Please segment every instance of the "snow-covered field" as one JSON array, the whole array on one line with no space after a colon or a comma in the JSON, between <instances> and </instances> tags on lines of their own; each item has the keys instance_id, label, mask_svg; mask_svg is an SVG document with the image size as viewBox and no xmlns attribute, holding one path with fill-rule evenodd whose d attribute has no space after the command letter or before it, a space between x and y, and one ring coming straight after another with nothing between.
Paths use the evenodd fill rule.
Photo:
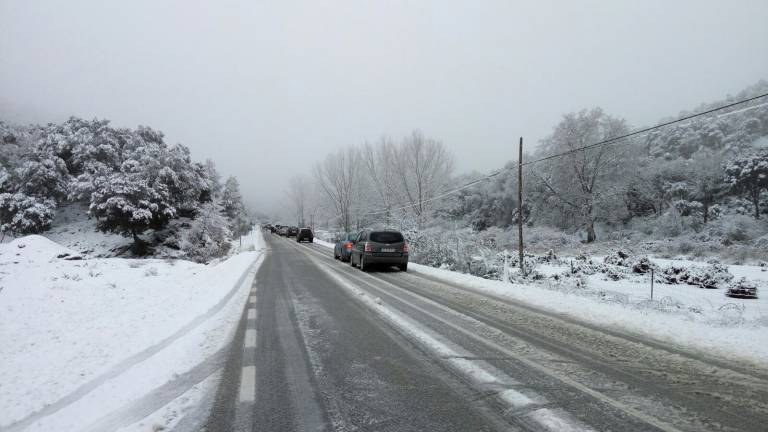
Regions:
<instances>
[{"instance_id":1,"label":"snow-covered field","mask_svg":"<svg viewBox=\"0 0 768 432\"><path fill-rule=\"evenodd\" d=\"M11 430L58 431L100 429L150 430L157 425L167 427L183 416L184 407L196 402L215 380L216 363L221 361L221 351L230 339L234 323L238 321L263 251L263 239L258 228L243 239L242 252L216 264L204 265L181 260L86 258L42 236L26 236L0 246L0 428ZM153 425L143 419L149 416Z\"/></svg>"},{"instance_id":2,"label":"snow-covered field","mask_svg":"<svg viewBox=\"0 0 768 432\"><path fill-rule=\"evenodd\" d=\"M762 364L768 367L768 303L764 294L759 299L745 300L726 297L723 289L705 289L687 285L654 284L654 301L650 302L650 281L634 280L612 281L603 279L601 275L591 275L586 288L568 287L568 282L554 286L546 282L522 284L497 281L421 265L412 264L409 269L486 293L523 302L539 308L563 314L586 322L666 341L691 350L699 350ZM742 274L768 282L768 274L753 266L729 266L735 275ZM546 272L546 268L537 267L537 270ZM566 270L549 268L549 271Z\"/></svg>"},{"instance_id":3,"label":"snow-covered field","mask_svg":"<svg viewBox=\"0 0 768 432\"><path fill-rule=\"evenodd\" d=\"M724 288L706 289L691 285L655 283L653 300L650 300L650 275L631 275L619 281L609 280L602 272L587 276L586 286L575 287L575 279L566 279L556 282L547 277L542 280L523 284L498 281L427 266L410 263L409 270L427 275L495 296L514 300L590 323L668 342L690 350L699 350L728 357L734 357L768 366L768 298L764 287L768 286L768 272L765 267L740 265L725 266L735 279L744 277L763 286L758 299L741 299L726 297ZM535 270L545 276L567 273L571 266L559 264L538 264ZM655 264L662 267L674 264L690 267L708 265L700 262L651 258ZM319 244L331 248L333 244L315 240ZM602 257L592 257L595 262L602 262Z\"/></svg>"}]
</instances>

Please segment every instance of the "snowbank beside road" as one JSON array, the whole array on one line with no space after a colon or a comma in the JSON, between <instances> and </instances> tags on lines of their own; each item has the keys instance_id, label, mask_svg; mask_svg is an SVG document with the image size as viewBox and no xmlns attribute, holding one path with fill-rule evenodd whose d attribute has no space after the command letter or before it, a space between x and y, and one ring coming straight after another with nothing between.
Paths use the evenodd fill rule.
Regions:
<instances>
[{"instance_id":1,"label":"snowbank beside road","mask_svg":"<svg viewBox=\"0 0 768 432\"><path fill-rule=\"evenodd\" d=\"M238 320L264 244L258 229L243 240L255 251L243 252L215 265L205 265L179 260L86 259L41 236L28 236L0 246L0 421L0 428L18 423L31 430L79 430L140 399L154 389L190 371L225 346L233 323ZM123 419L112 417L112 422L119 425ZM135 416L125 415L126 421Z\"/></svg>"},{"instance_id":2,"label":"snowbank beside road","mask_svg":"<svg viewBox=\"0 0 768 432\"><path fill-rule=\"evenodd\" d=\"M765 327L729 326L717 326L693 319L689 316L681 314L672 314L650 309L635 309L619 303L597 301L597 297L580 295L578 290L567 292L551 289L533 284L516 284L484 279L479 277L411 263L410 270L452 283L503 298L507 298L561 314L610 329L615 329L666 341L691 350L705 351L731 357L736 356L768 367L768 332ZM701 288L688 288L702 291Z\"/></svg>"}]
</instances>

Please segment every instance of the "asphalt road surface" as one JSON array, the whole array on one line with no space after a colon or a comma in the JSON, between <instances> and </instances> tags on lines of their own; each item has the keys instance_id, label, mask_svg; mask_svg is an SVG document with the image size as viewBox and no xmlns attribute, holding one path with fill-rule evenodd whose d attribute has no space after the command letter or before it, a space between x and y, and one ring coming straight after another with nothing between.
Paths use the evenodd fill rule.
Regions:
<instances>
[{"instance_id":1,"label":"asphalt road surface","mask_svg":"<svg viewBox=\"0 0 768 432\"><path fill-rule=\"evenodd\" d=\"M601 328L414 273L394 269L364 272L334 260L330 249L265 234L271 250L260 269L229 354L205 431L601 431L768 431L768 371Z\"/></svg>"}]
</instances>

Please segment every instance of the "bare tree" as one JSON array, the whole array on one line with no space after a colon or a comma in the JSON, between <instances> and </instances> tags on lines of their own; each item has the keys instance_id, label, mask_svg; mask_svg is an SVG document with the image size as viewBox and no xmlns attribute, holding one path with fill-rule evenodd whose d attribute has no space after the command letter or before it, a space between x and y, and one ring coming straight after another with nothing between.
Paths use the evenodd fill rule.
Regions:
<instances>
[{"instance_id":1,"label":"bare tree","mask_svg":"<svg viewBox=\"0 0 768 432\"><path fill-rule=\"evenodd\" d=\"M392 207L398 203L396 190L397 186L395 165L397 150L395 143L389 137L382 137L376 145L367 143L361 147L361 157L367 179L368 204L368 208L377 209L382 208L386 210L384 215L386 224L390 222Z\"/></svg>"},{"instance_id":2,"label":"bare tree","mask_svg":"<svg viewBox=\"0 0 768 432\"><path fill-rule=\"evenodd\" d=\"M393 191L397 197L399 202L407 205L416 218L419 228L423 227L432 199L445 190L450 181L454 165L452 156L441 142L424 137L420 132L414 131L410 136L406 138L393 150L392 159L395 184Z\"/></svg>"},{"instance_id":3,"label":"bare tree","mask_svg":"<svg viewBox=\"0 0 768 432\"><path fill-rule=\"evenodd\" d=\"M566 153L561 157L553 158L535 172L544 188L563 205L579 214L587 232L587 242L592 242L596 240L594 225L597 207L606 205L609 198L619 196L618 192L609 190L608 178L619 173L622 155L627 147L619 145L604 145L593 147L587 150L578 150L582 147L627 133L628 129L625 120L607 115L599 108L564 115L563 119L555 128L552 134L542 141L542 155L551 155Z\"/></svg>"},{"instance_id":4,"label":"bare tree","mask_svg":"<svg viewBox=\"0 0 768 432\"><path fill-rule=\"evenodd\" d=\"M307 198L309 191L310 183L303 175L296 175L289 180L288 196L296 216L298 225L301 226L305 226L305 210L307 206Z\"/></svg>"},{"instance_id":5,"label":"bare tree","mask_svg":"<svg viewBox=\"0 0 768 432\"><path fill-rule=\"evenodd\" d=\"M347 231L351 231L352 221L352 207L358 192L360 178L359 174L360 162L359 150L354 147L347 147L328 155L324 161L315 166L314 175L320 190L332 205L340 221L340 225Z\"/></svg>"}]
</instances>

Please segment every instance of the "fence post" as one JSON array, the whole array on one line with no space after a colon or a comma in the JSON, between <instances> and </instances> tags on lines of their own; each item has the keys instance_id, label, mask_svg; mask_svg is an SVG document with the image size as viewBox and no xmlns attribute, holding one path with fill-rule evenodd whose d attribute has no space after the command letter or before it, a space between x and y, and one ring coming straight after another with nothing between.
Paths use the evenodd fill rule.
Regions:
<instances>
[{"instance_id":1,"label":"fence post","mask_svg":"<svg viewBox=\"0 0 768 432\"><path fill-rule=\"evenodd\" d=\"M655 269L651 268L651 300L653 300L654 280L654 270Z\"/></svg>"}]
</instances>

